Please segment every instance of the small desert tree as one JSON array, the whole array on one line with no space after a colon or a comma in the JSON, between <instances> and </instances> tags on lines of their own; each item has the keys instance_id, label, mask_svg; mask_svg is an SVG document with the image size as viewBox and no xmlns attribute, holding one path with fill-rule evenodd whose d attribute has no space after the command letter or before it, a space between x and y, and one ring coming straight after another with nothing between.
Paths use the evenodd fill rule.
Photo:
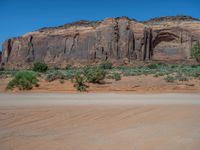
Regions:
<instances>
[{"instance_id":1,"label":"small desert tree","mask_svg":"<svg viewBox=\"0 0 200 150\"><path fill-rule=\"evenodd\" d=\"M192 47L191 52L192 57L196 59L198 63L199 62L200 64L200 42L195 43Z\"/></svg>"}]
</instances>

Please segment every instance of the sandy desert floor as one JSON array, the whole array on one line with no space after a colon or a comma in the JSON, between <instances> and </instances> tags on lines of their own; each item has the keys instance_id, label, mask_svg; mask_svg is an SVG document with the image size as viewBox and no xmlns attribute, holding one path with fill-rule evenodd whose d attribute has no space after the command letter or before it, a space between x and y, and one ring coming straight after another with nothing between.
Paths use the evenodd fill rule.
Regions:
<instances>
[{"instance_id":1,"label":"sandy desert floor","mask_svg":"<svg viewBox=\"0 0 200 150\"><path fill-rule=\"evenodd\" d=\"M123 150L200 150L200 94L146 94L142 95L126 94L64 94L40 94L0 94L0 150Z\"/></svg>"},{"instance_id":2,"label":"sandy desert floor","mask_svg":"<svg viewBox=\"0 0 200 150\"><path fill-rule=\"evenodd\" d=\"M89 87L87 92L94 93L103 93L107 92L124 93L142 93L140 94L147 93L200 93L200 80L196 79L191 80L187 81L177 81L173 83L166 82L163 78L163 77L156 78L151 75L146 76L144 75L140 75L142 76L126 77L122 77L122 80L118 81L112 80L105 80L105 84L89 84L88 83ZM56 80L52 82L48 82L42 79L40 79L39 83L39 87L34 87L31 91L27 91L33 93L43 92L48 93L52 92L67 93L79 93L75 88L73 83L71 81L67 80L62 84L57 80ZM11 78L6 78L8 79L0 79L0 93L4 93L9 91L6 91L6 87ZM15 89L15 90L11 92L21 92L17 89ZM24 90L23 93L25 92Z\"/></svg>"}]
</instances>

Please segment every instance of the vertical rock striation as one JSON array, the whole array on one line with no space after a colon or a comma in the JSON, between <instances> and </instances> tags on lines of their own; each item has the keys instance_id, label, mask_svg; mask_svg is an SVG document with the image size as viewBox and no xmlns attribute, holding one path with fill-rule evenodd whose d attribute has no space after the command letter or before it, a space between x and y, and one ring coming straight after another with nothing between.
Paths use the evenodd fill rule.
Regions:
<instances>
[{"instance_id":1,"label":"vertical rock striation","mask_svg":"<svg viewBox=\"0 0 200 150\"><path fill-rule=\"evenodd\" d=\"M31 32L19 37L6 40L3 44L3 51L1 55L1 64L11 68L21 68L31 66L34 61L43 61L50 66L64 67L68 64L76 63L83 64L94 63L109 60L118 63L127 63L139 60L142 61L147 61L153 59L174 59L172 58L181 59L185 59L190 58L190 50L192 43L200 39L200 21L192 18L182 17L169 17L147 21L148 22L138 22L125 17L118 18L109 18L99 22L95 22L81 21L57 27L44 28L37 31Z\"/></svg>"}]
</instances>

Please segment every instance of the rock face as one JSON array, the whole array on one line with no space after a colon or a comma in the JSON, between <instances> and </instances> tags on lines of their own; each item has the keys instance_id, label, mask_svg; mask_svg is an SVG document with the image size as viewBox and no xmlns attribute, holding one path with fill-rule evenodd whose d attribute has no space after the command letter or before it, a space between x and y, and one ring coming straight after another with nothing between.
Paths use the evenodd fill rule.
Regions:
<instances>
[{"instance_id":1,"label":"rock face","mask_svg":"<svg viewBox=\"0 0 200 150\"><path fill-rule=\"evenodd\" d=\"M9 39L4 42L1 62L5 66L13 68L23 68L32 65L33 62L38 61L43 61L50 66L64 67L68 64L77 63L82 64L95 63L108 60L117 63L127 63L140 60L142 61L155 59L159 60L181 60L190 58L190 49L193 42L200 40L200 21L191 17L181 16L177 17L165 17L153 19L145 22L139 22L126 17L114 18L109 18L102 21L96 22L81 21L57 27L43 28L33 32L28 33L20 37Z\"/></svg>"},{"instance_id":2,"label":"rock face","mask_svg":"<svg viewBox=\"0 0 200 150\"><path fill-rule=\"evenodd\" d=\"M0 62L2 62L2 52L0 50Z\"/></svg>"}]
</instances>

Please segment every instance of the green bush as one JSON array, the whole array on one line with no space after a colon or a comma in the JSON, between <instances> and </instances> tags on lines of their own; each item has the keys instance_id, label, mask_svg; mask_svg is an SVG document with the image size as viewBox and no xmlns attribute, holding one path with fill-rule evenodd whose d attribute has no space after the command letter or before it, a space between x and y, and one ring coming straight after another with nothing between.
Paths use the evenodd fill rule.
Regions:
<instances>
[{"instance_id":1,"label":"green bush","mask_svg":"<svg viewBox=\"0 0 200 150\"><path fill-rule=\"evenodd\" d=\"M48 66L44 63L40 62L36 62L35 64L34 62L33 69L31 70L38 72L46 72L48 70Z\"/></svg>"},{"instance_id":2,"label":"green bush","mask_svg":"<svg viewBox=\"0 0 200 150\"><path fill-rule=\"evenodd\" d=\"M74 88L75 86L77 90L81 92L83 91L87 91L85 90L89 87L84 83L86 82L86 78L83 73L79 72L75 74L77 75L74 76L73 82L75 83L74 86Z\"/></svg>"},{"instance_id":3,"label":"green bush","mask_svg":"<svg viewBox=\"0 0 200 150\"><path fill-rule=\"evenodd\" d=\"M33 86L38 86L38 85L37 81L38 82L37 78L36 73L29 71L21 71L17 73L12 80L8 83L7 88L7 89L11 90L15 87L17 87L21 90L28 90L32 89Z\"/></svg>"},{"instance_id":4,"label":"green bush","mask_svg":"<svg viewBox=\"0 0 200 150\"><path fill-rule=\"evenodd\" d=\"M192 47L191 52L192 58L193 56L196 60L196 61L200 63L200 42L195 43Z\"/></svg>"},{"instance_id":5,"label":"green bush","mask_svg":"<svg viewBox=\"0 0 200 150\"><path fill-rule=\"evenodd\" d=\"M110 62L107 61L102 63L99 65L100 68L105 69L112 69L113 64Z\"/></svg>"},{"instance_id":6,"label":"green bush","mask_svg":"<svg viewBox=\"0 0 200 150\"><path fill-rule=\"evenodd\" d=\"M86 67L84 70L84 74L88 82L93 83L101 83L102 80L105 79L107 72L103 69L99 67Z\"/></svg>"}]
</instances>

